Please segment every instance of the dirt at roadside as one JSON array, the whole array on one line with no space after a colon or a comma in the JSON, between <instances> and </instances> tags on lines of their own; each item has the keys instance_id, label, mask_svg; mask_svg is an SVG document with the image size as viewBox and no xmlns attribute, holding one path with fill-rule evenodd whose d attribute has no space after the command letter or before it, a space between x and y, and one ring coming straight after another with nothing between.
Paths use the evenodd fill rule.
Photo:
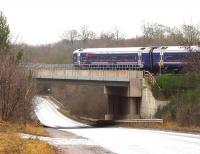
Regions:
<instances>
[{"instance_id":1,"label":"dirt at roadside","mask_svg":"<svg viewBox=\"0 0 200 154\"><path fill-rule=\"evenodd\" d=\"M114 153L102 147L95 145L82 145L84 144L78 145L65 145L61 144L63 145L54 145L56 148L57 154L114 154ZM70 132L58 130L59 129L46 128L46 129L48 132L50 137L56 138L60 138L68 140L73 139L87 139L80 136L77 136L77 135Z\"/></svg>"}]
</instances>

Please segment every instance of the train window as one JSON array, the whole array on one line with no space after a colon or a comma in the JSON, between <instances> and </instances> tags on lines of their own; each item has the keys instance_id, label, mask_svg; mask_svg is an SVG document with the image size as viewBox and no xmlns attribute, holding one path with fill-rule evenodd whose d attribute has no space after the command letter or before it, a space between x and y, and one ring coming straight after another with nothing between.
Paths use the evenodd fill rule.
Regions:
<instances>
[{"instance_id":1,"label":"train window","mask_svg":"<svg viewBox=\"0 0 200 154\"><path fill-rule=\"evenodd\" d=\"M99 61L106 61L108 59L106 54L102 54L98 55L99 57Z\"/></svg>"},{"instance_id":2,"label":"train window","mask_svg":"<svg viewBox=\"0 0 200 154\"><path fill-rule=\"evenodd\" d=\"M91 54L90 56L82 55L82 60L85 61L85 60L92 61L102 61L100 62L107 61L125 61L123 62L132 61L137 61L137 55L133 54L108 54L110 55L106 54Z\"/></svg>"},{"instance_id":3,"label":"train window","mask_svg":"<svg viewBox=\"0 0 200 154\"><path fill-rule=\"evenodd\" d=\"M99 56L94 54L93 54L88 57L86 58L91 61L95 61L99 59Z\"/></svg>"},{"instance_id":4,"label":"train window","mask_svg":"<svg viewBox=\"0 0 200 154\"><path fill-rule=\"evenodd\" d=\"M74 62L78 61L77 60L77 54L74 54L73 57Z\"/></svg>"},{"instance_id":5,"label":"train window","mask_svg":"<svg viewBox=\"0 0 200 154\"><path fill-rule=\"evenodd\" d=\"M117 60L122 61L136 61L136 56L133 54L121 54L117 56Z\"/></svg>"},{"instance_id":6,"label":"train window","mask_svg":"<svg viewBox=\"0 0 200 154\"><path fill-rule=\"evenodd\" d=\"M140 50L144 50L146 48L144 47L142 48L140 48Z\"/></svg>"},{"instance_id":7,"label":"train window","mask_svg":"<svg viewBox=\"0 0 200 154\"><path fill-rule=\"evenodd\" d=\"M172 61L183 60L183 56L184 58L183 54L168 54L164 56L164 60L167 61Z\"/></svg>"}]
</instances>

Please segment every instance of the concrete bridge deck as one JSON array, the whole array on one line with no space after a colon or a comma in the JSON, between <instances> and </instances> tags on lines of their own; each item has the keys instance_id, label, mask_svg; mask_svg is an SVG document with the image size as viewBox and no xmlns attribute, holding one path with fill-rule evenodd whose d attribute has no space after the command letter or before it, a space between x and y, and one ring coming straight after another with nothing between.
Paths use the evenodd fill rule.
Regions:
<instances>
[{"instance_id":1,"label":"concrete bridge deck","mask_svg":"<svg viewBox=\"0 0 200 154\"><path fill-rule=\"evenodd\" d=\"M130 82L131 79L139 78L142 79L143 77L143 71L142 71L135 67L136 68L127 69L127 67L122 68L114 67L110 69L109 69L102 67L101 69L93 67L81 68L77 68L72 65L58 64L46 64L42 65L38 65L34 67L32 67L33 71L33 77L39 79L45 79L64 80L81 80L96 81L125 82Z\"/></svg>"}]
</instances>

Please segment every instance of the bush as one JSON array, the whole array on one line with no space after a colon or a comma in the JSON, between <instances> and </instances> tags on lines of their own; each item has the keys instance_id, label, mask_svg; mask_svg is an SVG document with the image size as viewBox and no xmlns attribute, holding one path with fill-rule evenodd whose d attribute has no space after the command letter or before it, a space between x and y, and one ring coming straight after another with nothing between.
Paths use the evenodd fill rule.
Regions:
<instances>
[{"instance_id":1,"label":"bush","mask_svg":"<svg viewBox=\"0 0 200 154\"><path fill-rule=\"evenodd\" d=\"M178 75L169 74L165 74L156 78L156 84L152 85L152 90L154 97L158 99L159 100L166 100L170 99L171 96L176 93L179 89L183 89L184 87L184 83L183 85L184 81L183 82L184 78L184 77L180 75L176 76Z\"/></svg>"},{"instance_id":2,"label":"bush","mask_svg":"<svg viewBox=\"0 0 200 154\"><path fill-rule=\"evenodd\" d=\"M161 109L159 109L156 115L157 117L166 119L175 120L182 126L196 125L200 125L200 113L200 94L199 92L200 88L200 84L199 80L200 75L193 73L189 72L191 73L184 74L180 76L181 75L170 75L168 74L158 78L157 81L158 85L162 88L162 94L163 94L171 100L171 101L168 105ZM158 88L154 85L153 87L155 93Z\"/></svg>"}]
</instances>

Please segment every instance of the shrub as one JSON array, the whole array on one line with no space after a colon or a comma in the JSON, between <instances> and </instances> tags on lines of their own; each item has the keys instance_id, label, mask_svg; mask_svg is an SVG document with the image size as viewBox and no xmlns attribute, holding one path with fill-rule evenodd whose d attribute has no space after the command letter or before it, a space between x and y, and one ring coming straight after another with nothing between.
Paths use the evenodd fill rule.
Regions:
<instances>
[{"instance_id":1,"label":"shrub","mask_svg":"<svg viewBox=\"0 0 200 154\"><path fill-rule=\"evenodd\" d=\"M157 117L166 119L175 120L177 121L179 125L183 126L194 125L200 125L200 120L196 120L200 118L200 94L199 92L200 88L200 84L199 79L200 75L198 75L194 73L186 73L188 74L180 75L168 75L168 74L158 78L157 81L158 84L162 89L163 94L169 98L171 102L168 105L161 109L159 109L156 115ZM153 86L153 88L156 89L156 86ZM155 90L153 91L156 92Z\"/></svg>"}]
</instances>

